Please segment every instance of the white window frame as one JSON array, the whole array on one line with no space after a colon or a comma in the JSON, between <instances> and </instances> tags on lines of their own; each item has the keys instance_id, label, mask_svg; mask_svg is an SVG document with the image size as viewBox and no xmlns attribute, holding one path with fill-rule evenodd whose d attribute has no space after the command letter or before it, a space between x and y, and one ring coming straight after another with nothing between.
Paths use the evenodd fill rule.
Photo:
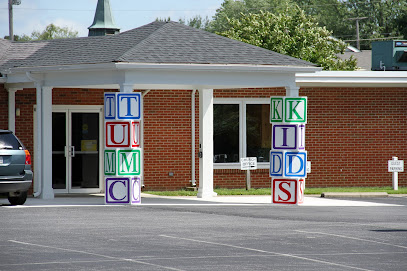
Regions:
<instances>
[{"instance_id":1,"label":"white window frame","mask_svg":"<svg viewBox=\"0 0 407 271\"><path fill-rule=\"evenodd\" d=\"M246 129L247 131L246 116L246 105L251 104L265 104L270 105L270 98L214 98L214 104L239 104L239 159L247 156L247 136ZM234 163L214 163L214 169L240 169L240 162L236 162ZM269 162L261 162L257 164L259 169L269 169ZM272 129L271 124L270 125L270 129Z\"/></svg>"}]
</instances>

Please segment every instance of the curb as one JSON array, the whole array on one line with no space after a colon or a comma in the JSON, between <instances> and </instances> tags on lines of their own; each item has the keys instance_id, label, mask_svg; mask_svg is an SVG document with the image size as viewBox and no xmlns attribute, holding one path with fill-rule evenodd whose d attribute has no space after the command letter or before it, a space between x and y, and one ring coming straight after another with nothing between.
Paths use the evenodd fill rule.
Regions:
<instances>
[{"instance_id":1,"label":"curb","mask_svg":"<svg viewBox=\"0 0 407 271\"><path fill-rule=\"evenodd\" d=\"M387 192L325 192L321 194L321 197L326 198L359 198L378 197L387 197L389 196Z\"/></svg>"}]
</instances>

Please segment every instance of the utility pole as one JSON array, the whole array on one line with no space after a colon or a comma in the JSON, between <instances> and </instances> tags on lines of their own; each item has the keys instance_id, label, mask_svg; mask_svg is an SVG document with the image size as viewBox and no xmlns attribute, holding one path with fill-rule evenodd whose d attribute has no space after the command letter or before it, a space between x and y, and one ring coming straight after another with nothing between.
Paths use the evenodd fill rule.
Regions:
<instances>
[{"instance_id":1,"label":"utility pole","mask_svg":"<svg viewBox=\"0 0 407 271\"><path fill-rule=\"evenodd\" d=\"M9 19L9 37L10 41L14 41L13 24L13 5L19 5L21 4L21 0L10 0L8 1Z\"/></svg>"},{"instance_id":2,"label":"utility pole","mask_svg":"<svg viewBox=\"0 0 407 271\"><path fill-rule=\"evenodd\" d=\"M356 18L348 18L348 20L352 20L356 21L356 35L357 45L357 49L360 50L360 45L359 28L359 20L363 20L369 18L367 17L358 17Z\"/></svg>"}]
</instances>

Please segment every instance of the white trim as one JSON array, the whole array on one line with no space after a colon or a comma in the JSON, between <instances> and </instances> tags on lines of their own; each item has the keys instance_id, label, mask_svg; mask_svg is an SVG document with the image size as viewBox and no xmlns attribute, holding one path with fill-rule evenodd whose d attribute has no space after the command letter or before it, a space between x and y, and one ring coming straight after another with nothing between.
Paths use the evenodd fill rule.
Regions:
<instances>
[{"instance_id":1,"label":"white trim","mask_svg":"<svg viewBox=\"0 0 407 271\"><path fill-rule=\"evenodd\" d=\"M366 87L407 87L407 71L336 71L321 71L313 74L308 74L300 73L296 74L296 85L302 87L312 86L323 87Z\"/></svg>"}]
</instances>

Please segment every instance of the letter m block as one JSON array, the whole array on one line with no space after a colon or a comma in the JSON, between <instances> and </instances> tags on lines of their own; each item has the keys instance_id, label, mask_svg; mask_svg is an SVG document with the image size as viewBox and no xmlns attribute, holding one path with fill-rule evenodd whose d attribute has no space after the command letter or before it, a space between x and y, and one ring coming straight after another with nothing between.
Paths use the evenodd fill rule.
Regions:
<instances>
[{"instance_id":1,"label":"letter m block","mask_svg":"<svg viewBox=\"0 0 407 271\"><path fill-rule=\"evenodd\" d=\"M118 174L116 175L123 176L136 176L141 175L141 149L128 149L124 150L118 150Z\"/></svg>"},{"instance_id":2,"label":"letter m block","mask_svg":"<svg viewBox=\"0 0 407 271\"><path fill-rule=\"evenodd\" d=\"M105 150L104 153L104 175L111 176L115 176L116 174L116 167L117 169L116 162L116 151L114 150Z\"/></svg>"}]
</instances>

